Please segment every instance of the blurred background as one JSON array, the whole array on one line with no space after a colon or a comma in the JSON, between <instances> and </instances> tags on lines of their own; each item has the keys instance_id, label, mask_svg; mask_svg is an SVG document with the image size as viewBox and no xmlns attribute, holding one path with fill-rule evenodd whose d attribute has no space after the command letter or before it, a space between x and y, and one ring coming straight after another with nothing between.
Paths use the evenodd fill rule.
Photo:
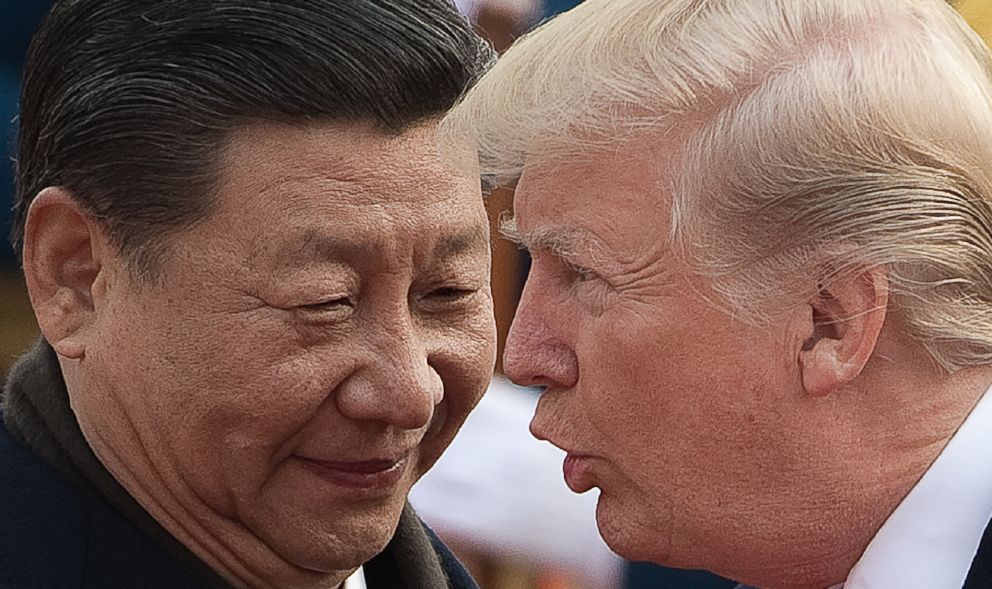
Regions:
<instances>
[{"instance_id":1,"label":"blurred background","mask_svg":"<svg viewBox=\"0 0 992 589\"><path fill-rule=\"evenodd\" d=\"M568 491L561 477L562 452L530 437L527 427L537 399L536 391L518 388L499 376L499 366L489 392L437 466L414 489L410 498L424 519L448 540L485 589L730 589L735 583L701 572L671 570L647 564L621 562L599 539L594 520L596 493L577 496ZM51 4L51 0L0 0L0 233L9 236L13 193L13 150L21 67L31 36ZM520 35L545 19L575 6L580 0L454 0L460 9L474 22L479 32L502 51ZM0 374L4 374L14 360L37 336L37 330L14 253L5 238L0 243ZM493 280L500 348L503 344L529 263L513 244L497 239L494 245ZM960 0L952 3L987 42L992 39L992 0ZM489 198L487 205L492 220L512 207L512 193L500 189Z\"/></svg>"}]
</instances>

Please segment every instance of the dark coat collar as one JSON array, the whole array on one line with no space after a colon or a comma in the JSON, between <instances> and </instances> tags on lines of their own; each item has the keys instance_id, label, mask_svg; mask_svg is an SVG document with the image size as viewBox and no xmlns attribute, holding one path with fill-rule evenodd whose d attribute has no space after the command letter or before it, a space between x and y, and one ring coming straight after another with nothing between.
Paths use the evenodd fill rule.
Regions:
<instances>
[{"instance_id":1,"label":"dark coat collar","mask_svg":"<svg viewBox=\"0 0 992 589\"><path fill-rule=\"evenodd\" d=\"M99 496L188 569L205 588L225 588L229 586L221 577L163 529L113 477L97 458L85 440L69 404L69 399L56 354L44 340L39 340L31 350L14 365L7 380L2 401L4 422L10 433L44 461L86 493Z\"/></svg>"}]
</instances>

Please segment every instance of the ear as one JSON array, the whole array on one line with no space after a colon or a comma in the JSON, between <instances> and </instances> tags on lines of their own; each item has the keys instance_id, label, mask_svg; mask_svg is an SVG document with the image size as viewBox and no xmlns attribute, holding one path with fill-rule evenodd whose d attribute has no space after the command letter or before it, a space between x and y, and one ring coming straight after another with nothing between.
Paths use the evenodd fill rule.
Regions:
<instances>
[{"instance_id":1,"label":"ear","mask_svg":"<svg viewBox=\"0 0 992 589\"><path fill-rule=\"evenodd\" d=\"M814 300L810 301L808 307L809 313L804 330L808 335L798 355L803 385L807 393L816 396L825 396L855 380L861 373L873 353L886 317L889 291L887 272L880 268L872 268L823 286Z\"/></svg>"},{"instance_id":2,"label":"ear","mask_svg":"<svg viewBox=\"0 0 992 589\"><path fill-rule=\"evenodd\" d=\"M32 306L35 312L42 334L60 356L73 359L83 358L85 352L84 330L94 319L94 291L101 268L101 254L106 250L101 231L92 218L68 190L60 187L50 187L43 190L31 203L26 219L23 252L24 273Z\"/></svg>"}]
</instances>

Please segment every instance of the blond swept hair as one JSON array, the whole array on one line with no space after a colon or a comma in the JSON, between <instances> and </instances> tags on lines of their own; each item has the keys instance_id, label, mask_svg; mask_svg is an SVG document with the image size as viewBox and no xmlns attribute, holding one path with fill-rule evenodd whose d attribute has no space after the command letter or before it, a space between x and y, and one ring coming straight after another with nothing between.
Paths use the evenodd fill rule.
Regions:
<instances>
[{"instance_id":1,"label":"blond swept hair","mask_svg":"<svg viewBox=\"0 0 992 589\"><path fill-rule=\"evenodd\" d=\"M477 142L482 172L500 182L518 177L524 168L592 155L599 149L640 136L677 137L679 150L658 154L659 165L674 171L672 182L658 187L659 198L672 198L670 235L674 246L712 286L723 304L750 323L774 321L774 310L808 299L830 280L874 266L887 268L893 302L908 330L945 370L992 363L992 91L989 50L943 0L589 0L520 40L445 119L443 129L450 134L468 134Z\"/></svg>"}]
</instances>

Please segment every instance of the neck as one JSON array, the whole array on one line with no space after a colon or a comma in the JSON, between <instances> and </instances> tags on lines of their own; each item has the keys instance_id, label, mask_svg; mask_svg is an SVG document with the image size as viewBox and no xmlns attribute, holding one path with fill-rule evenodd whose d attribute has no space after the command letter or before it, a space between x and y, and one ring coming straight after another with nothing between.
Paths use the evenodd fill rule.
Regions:
<instances>
[{"instance_id":1,"label":"neck","mask_svg":"<svg viewBox=\"0 0 992 589\"><path fill-rule=\"evenodd\" d=\"M886 348L876 354L857 381L823 399L801 398L790 436L801 440L787 460L798 468L787 477L791 482L773 481L789 491L792 507L779 505L779 513L788 516L769 526L769 534L754 538L755 554L764 555L750 571L736 571L739 581L765 589L821 589L842 583L884 523L931 466L992 384L992 367L965 368L948 375L920 352Z\"/></svg>"},{"instance_id":2,"label":"neck","mask_svg":"<svg viewBox=\"0 0 992 589\"><path fill-rule=\"evenodd\" d=\"M846 476L838 482L835 496L845 512L835 514L841 521L850 522L847 532L825 542L818 565L812 561L801 579L791 579L780 587L817 589L842 584L881 527L936 460L992 383L992 367L966 368L950 374L929 367L899 372L896 366L914 366L914 364L887 363L887 368L869 373L858 386L847 392L841 403L852 402L862 406L846 414L856 426L848 432L845 442L849 468L845 469Z\"/></svg>"}]
</instances>

